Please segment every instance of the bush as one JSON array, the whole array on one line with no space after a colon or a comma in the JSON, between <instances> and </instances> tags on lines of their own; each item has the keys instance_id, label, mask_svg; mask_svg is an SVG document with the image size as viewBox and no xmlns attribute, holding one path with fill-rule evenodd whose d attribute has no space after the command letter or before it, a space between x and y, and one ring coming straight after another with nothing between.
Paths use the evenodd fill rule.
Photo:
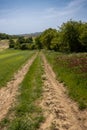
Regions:
<instances>
[{"instance_id":1,"label":"bush","mask_svg":"<svg viewBox=\"0 0 87 130\"><path fill-rule=\"evenodd\" d=\"M28 43L24 43L20 45L20 49L25 50L29 49L28 48Z\"/></svg>"},{"instance_id":2,"label":"bush","mask_svg":"<svg viewBox=\"0 0 87 130\"><path fill-rule=\"evenodd\" d=\"M10 39L9 42L9 48L14 48L15 44L14 40L12 39Z\"/></svg>"},{"instance_id":3,"label":"bush","mask_svg":"<svg viewBox=\"0 0 87 130\"><path fill-rule=\"evenodd\" d=\"M14 49L20 49L20 43L17 41L15 44Z\"/></svg>"}]
</instances>

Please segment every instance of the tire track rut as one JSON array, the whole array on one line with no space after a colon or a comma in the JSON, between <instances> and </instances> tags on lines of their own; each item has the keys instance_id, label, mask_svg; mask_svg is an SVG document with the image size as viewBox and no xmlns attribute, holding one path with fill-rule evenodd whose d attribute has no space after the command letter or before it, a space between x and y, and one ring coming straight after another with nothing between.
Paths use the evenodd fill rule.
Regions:
<instances>
[{"instance_id":1,"label":"tire track rut","mask_svg":"<svg viewBox=\"0 0 87 130\"><path fill-rule=\"evenodd\" d=\"M43 64L45 65L43 65L45 72L45 76L44 74L42 78L44 83L43 92L43 96L42 101L40 105L42 107L44 116L45 116L45 120L44 123L42 123L39 130L87 130L87 110L83 111L79 111L76 103L70 99L69 98L66 93L66 88L62 85L64 84L59 83L56 79L55 73L54 73L52 69L48 63L44 55L45 54L42 54Z\"/></svg>"},{"instance_id":2,"label":"tire track rut","mask_svg":"<svg viewBox=\"0 0 87 130\"><path fill-rule=\"evenodd\" d=\"M18 93L17 91L18 91L19 84L21 83L24 78L24 77L28 71L30 66L31 66L37 55L38 54L35 55L29 59L27 63L13 76L12 80L7 83L7 86L0 89L0 121L5 117L9 110L11 108L15 101L16 97Z\"/></svg>"}]
</instances>

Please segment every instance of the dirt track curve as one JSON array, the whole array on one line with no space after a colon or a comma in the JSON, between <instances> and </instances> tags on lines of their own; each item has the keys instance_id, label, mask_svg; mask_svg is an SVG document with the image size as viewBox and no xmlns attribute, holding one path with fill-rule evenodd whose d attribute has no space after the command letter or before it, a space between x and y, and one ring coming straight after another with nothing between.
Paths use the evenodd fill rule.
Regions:
<instances>
[{"instance_id":1,"label":"dirt track curve","mask_svg":"<svg viewBox=\"0 0 87 130\"><path fill-rule=\"evenodd\" d=\"M21 68L22 69L18 71L14 76L12 80L7 83L7 86L0 89L0 121L5 117L8 112L8 111L14 102L15 101L15 97L16 97L19 84L21 83L24 77L28 71L29 68L33 62L36 57L36 55L32 57L31 56L31 60L30 58L29 61Z\"/></svg>"},{"instance_id":2,"label":"dirt track curve","mask_svg":"<svg viewBox=\"0 0 87 130\"><path fill-rule=\"evenodd\" d=\"M87 112L86 110L81 112L78 108L76 103L74 102L67 96L65 87L60 83L56 80L56 77L52 69L48 63L44 55L42 53L43 65L45 71L45 75L43 77L44 84L43 91L43 96L40 106L41 104L45 118L45 119L44 123L42 123L39 130L87 130Z\"/></svg>"}]
</instances>

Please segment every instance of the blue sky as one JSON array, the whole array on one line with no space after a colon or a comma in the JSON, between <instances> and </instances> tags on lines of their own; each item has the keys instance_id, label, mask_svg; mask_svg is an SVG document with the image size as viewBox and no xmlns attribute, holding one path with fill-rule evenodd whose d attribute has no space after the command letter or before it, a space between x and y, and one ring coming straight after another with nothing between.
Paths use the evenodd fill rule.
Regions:
<instances>
[{"instance_id":1,"label":"blue sky","mask_svg":"<svg viewBox=\"0 0 87 130\"><path fill-rule=\"evenodd\" d=\"M50 27L52 28L56 28L59 26L64 22L71 19L76 20L80 20L86 22L87 20L87 0L0 0L0 32L11 34L22 34L26 33L39 32L44 30Z\"/></svg>"}]
</instances>

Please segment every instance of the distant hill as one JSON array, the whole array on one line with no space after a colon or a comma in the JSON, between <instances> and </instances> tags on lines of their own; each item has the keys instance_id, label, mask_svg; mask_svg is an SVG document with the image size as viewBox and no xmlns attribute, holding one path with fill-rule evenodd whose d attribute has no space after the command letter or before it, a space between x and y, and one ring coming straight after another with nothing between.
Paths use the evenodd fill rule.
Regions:
<instances>
[{"instance_id":1,"label":"distant hill","mask_svg":"<svg viewBox=\"0 0 87 130\"><path fill-rule=\"evenodd\" d=\"M4 33L0 33L0 40L8 39L13 38L15 38L13 39L17 38L21 36L28 37L36 37L40 35L41 35L42 32L34 32L36 33L24 34L12 35L11 35Z\"/></svg>"},{"instance_id":2,"label":"distant hill","mask_svg":"<svg viewBox=\"0 0 87 130\"><path fill-rule=\"evenodd\" d=\"M21 36L30 37L35 37L41 35L42 32L34 32L36 33L24 34L20 34L17 36Z\"/></svg>"}]
</instances>

